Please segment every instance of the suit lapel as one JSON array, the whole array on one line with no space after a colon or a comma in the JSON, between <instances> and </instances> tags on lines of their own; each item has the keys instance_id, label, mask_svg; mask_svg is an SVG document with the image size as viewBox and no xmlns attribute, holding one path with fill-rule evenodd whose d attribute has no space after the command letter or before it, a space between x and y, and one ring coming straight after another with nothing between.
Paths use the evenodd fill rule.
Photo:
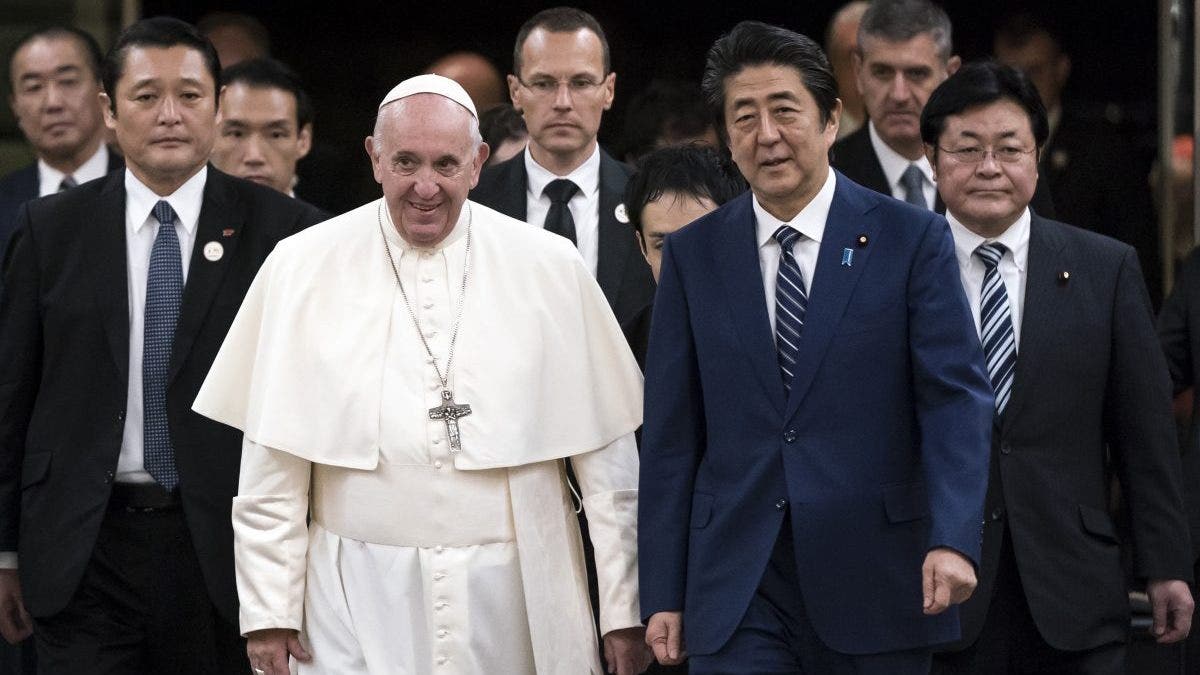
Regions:
<instances>
[{"instance_id":1,"label":"suit lapel","mask_svg":"<svg viewBox=\"0 0 1200 675\"><path fill-rule=\"evenodd\" d=\"M860 248L857 243L860 235L866 235L869 241L874 239L880 224L878 220L862 217L870 208L849 185L848 179L838 174L837 185L822 238L814 278L809 284L809 303L797 355L797 362L784 419L789 419L796 413L818 370L851 296L872 251L870 246ZM849 266L841 265L843 251L846 247L853 250L853 264Z\"/></svg>"},{"instance_id":2,"label":"suit lapel","mask_svg":"<svg viewBox=\"0 0 1200 675\"><path fill-rule=\"evenodd\" d=\"M761 268L759 260L755 221L750 194L747 193L730 203L728 217L715 238L715 249L711 252L715 268L725 289L733 327L751 364L751 368L775 409L782 413L784 406L784 390L765 303Z\"/></svg>"},{"instance_id":3,"label":"suit lapel","mask_svg":"<svg viewBox=\"0 0 1200 675\"><path fill-rule=\"evenodd\" d=\"M497 210L519 220L525 221L527 217L527 208L528 178L525 163L525 152L520 152L508 161L502 181L504 188L496 196ZM543 224L537 223L538 228Z\"/></svg>"},{"instance_id":4,"label":"suit lapel","mask_svg":"<svg viewBox=\"0 0 1200 675\"><path fill-rule=\"evenodd\" d=\"M1031 219L1027 277L1020 332L1021 337L1011 397L1000 422L1002 429L1008 429L1035 388L1032 383L1036 380L1045 356L1041 348L1052 343L1062 305L1066 297L1066 288L1058 283L1058 274L1064 267L1064 240L1049 222L1035 214Z\"/></svg>"},{"instance_id":5,"label":"suit lapel","mask_svg":"<svg viewBox=\"0 0 1200 675\"><path fill-rule=\"evenodd\" d=\"M95 216L94 224L82 229L88 240L86 248L93 280L93 286L112 357L123 379L127 381L129 364L129 327L130 321L128 265L126 243L126 194L124 188L124 174L120 172L109 175L106 185L100 191L92 212Z\"/></svg>"},{"instance_id":6,"label":"suit lapel","mask_svg":"<svg viewBox=\"0 0 1200 675\"><path fill-rule=\"evenodd\" d=\"M198 225L173 346L169 382L175 378L189 353L225 274L235 259L238 241L244 235L245 211L230 184L231 179L209 167ZM203 254L205 244L215 242L224 247L220 260L210 261ZM231 236L223 236L223 230L233 229Z\"/></svg>"},{"instance_id":7,"label":"suit lapel","mask_svg":"<svg viewBox=\"0 0 1200 675\"><path fill-rule=\"evenodd\" d=\"M631 226L616 219L616 209L623 204L623 190L626 177L614 160L601 149L600 154L599 191L598 248L597 281L610 305L615 308L618 294L631 247L635 240Z\"/></svg>"}]
</instances>

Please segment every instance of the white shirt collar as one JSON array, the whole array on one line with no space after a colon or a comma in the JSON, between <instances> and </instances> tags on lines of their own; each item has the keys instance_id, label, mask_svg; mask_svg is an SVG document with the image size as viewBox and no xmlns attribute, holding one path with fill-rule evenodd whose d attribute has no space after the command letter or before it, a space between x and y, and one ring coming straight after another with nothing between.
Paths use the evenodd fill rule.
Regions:
<instances>
[{"instance_id":1,"label":"white shirt collar","mask_svg":"<svg viewBox=\"0 0 1200 675\"><path fill-rule=\"evenodd\" d=\"M815 242L820 243L831 206L836 186L836 173L830 168L823 186L808 204L790 221L785 223L772 215L762 207L756 195L752 195L752 205L756 223L757 245L761 248L774 240L773 235L780 226L786 224L796 229L802 234Z\"/></svg>"},{"instance_id":2,"label":"white shirt collar","mask_svg":"<svg viewBox=\"0 0 1200 675\"><path fill-rule=\"evenodd\" d=\"M107 175L110 149L102 142L96 152L71 174L77 184L81 184ZM66 174L52 167L43 160L39 158L37 162L39 181L39 196L56 193Z\"/></svg>"},{"instance_id":3,"label":"white shirt collar","mask_svg":"<svg viewBox=\"0 0 1200 675\"><path fill-rule=\"evenodd\" d=\"M987 239L970 230L947 209L946 215L955 244L956 256L961 267L965 269L970 265L974 257L974 251L984 243L1000 243L1008 249L1019 272L1025 272L1028 258L1031 216L1027 206L1018 219L998 237Z\"/></svg>"},{"instance_id":4,"label":"white shirt collar","mask_svg":"<svg viewBox=\"0 0 1200 675\"><path fill-rule=\"evenodd\" d=\"M565 176L557 176L540 165L534 160L527 144L524 153L524 160L528 178L527 182L529 190L534 197L541 198L544 189L552 181L559 178L569 179L579 187L582 194L595 194L599 188L599 176L600 162L599 145L596 144L591 155L582 164L569 174Z\"/></svg>"},{"instance_id":5,"label":"white shirt collar","mask_svg":"<svg viewBox=\"0 0 1200 675\"><path fill-rule=\"evenodd\" d=\"M162 198L136 178L130 169L125 170L126 205L128 222L134 232L138 232L149 220L155 205L160 199L167 201L175 212L181 224L189 235L194 234L202 206L208 168L206 164L173 193Z\"/></svg>"},{"instance_id":6,"label":"white shirt collar","mask_svg":"<svg viewBox=\"0 0 1200 675\"><path fill-rule=\"evenodd\" d=\"M878 133L873 122L868 122L868 129L870 140L888 182L889 189L899 185L902 176L910 164L916 164L929 184L934 185L932 168L926 157L923 155L914 161L904 157L888 146Z\"/></svg>"}]
</instances>

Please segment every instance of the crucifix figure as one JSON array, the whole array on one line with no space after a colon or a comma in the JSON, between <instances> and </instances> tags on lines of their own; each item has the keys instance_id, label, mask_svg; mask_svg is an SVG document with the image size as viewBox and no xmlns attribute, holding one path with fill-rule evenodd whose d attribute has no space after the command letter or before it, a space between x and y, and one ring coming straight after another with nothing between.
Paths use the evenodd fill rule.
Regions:
<instances>
[{"instance_id":1,"label":"crucifix figure","mask_svg":"<svg viewBox=\"0 0 1200 675\"><path fill-rule=\"evenodd\" d=\"M472 413L470 405L453 403L453 396L451 391L447 389L441 391L442 402L440 406L429 409L429 419L434 420L444 420L447 428L451 452L461 451L459 427L457 420Z\"/></svg>"}]
</instances>

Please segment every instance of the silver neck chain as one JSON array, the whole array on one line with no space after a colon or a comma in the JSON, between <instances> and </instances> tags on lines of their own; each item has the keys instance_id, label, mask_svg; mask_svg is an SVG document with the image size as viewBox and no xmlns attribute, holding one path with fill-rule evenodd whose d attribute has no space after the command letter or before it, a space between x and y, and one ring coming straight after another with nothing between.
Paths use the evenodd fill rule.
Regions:
<instances>
[{"instance_id":1,"label":"silver neck chain","mask_svg":"<svg viewBox=\"0 0 1200 675\"><path fill-rule=\"evenodd\" d=\"M463 310L465 295L469 277L471 244L472 240L471 227L473 216L469 203L464 204L468 210L468 220L466 226L466 244L463 273L455 320L450 339L445 374L440 369L405 290L384 229L383 216L384 209L382 199L377 210L377 219L389 263L411 319L445 392L449 390L448 381ZM389 212L388 223L392 222Z\"/></svg>"}]
</instances>

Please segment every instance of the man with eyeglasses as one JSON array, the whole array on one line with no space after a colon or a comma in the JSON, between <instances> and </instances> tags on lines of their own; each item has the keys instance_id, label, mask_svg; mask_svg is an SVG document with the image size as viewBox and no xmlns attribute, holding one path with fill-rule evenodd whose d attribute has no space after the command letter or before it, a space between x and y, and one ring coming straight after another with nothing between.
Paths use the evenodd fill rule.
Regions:
<instances>
[{"instance_id":1,"label":"man with eyeglasses","mask_svg":"<svg viewBox=\"0 0 1200 675\"><path fill-rule=\"evenodd\" d=\"M1030 79L1011 67L981 62L965 66L932 92L921 118L921 132L954 239L961 279L982 344L996 397L989 484L984 509L979 587L961 609L962 639L935 658L935 673L1124 673L1130 617L1120 543L1108 509L1110 476L1118 475L1130 519L1135 577L1146 583L1154 614L1152 633L1161 644L1178 641L1189 633L1192 612L1190 548L1180 493L1180 468L1171 416L1171 393L1165 360L1156 343L1152 313L1134 249L1115 240L1044 218L1028 208L1038 177L1039 152L1049 134L1045 109Z\"/></svg>"},{"instance_id":2,"label":"man with eyeglasses","mask_svg":"<svg viewBox=\"0 0 1200 675\"><path fill-rule=\"evenodd\" d=\"M598 146L597 136L603 112L612 106L616 76L612 71L607 40L600 24L589 13L570 7L556 7L536 13L518 31L513 54L513 72L507 79L514 107L523 114L529 134L528 147L514 158L484 170L469 198L504 213L572 240L602 289L619 322L626 324L653 300L654 286L648 265L642 257L622 201L630 171Z\"/></svg>"}]
</instances>

